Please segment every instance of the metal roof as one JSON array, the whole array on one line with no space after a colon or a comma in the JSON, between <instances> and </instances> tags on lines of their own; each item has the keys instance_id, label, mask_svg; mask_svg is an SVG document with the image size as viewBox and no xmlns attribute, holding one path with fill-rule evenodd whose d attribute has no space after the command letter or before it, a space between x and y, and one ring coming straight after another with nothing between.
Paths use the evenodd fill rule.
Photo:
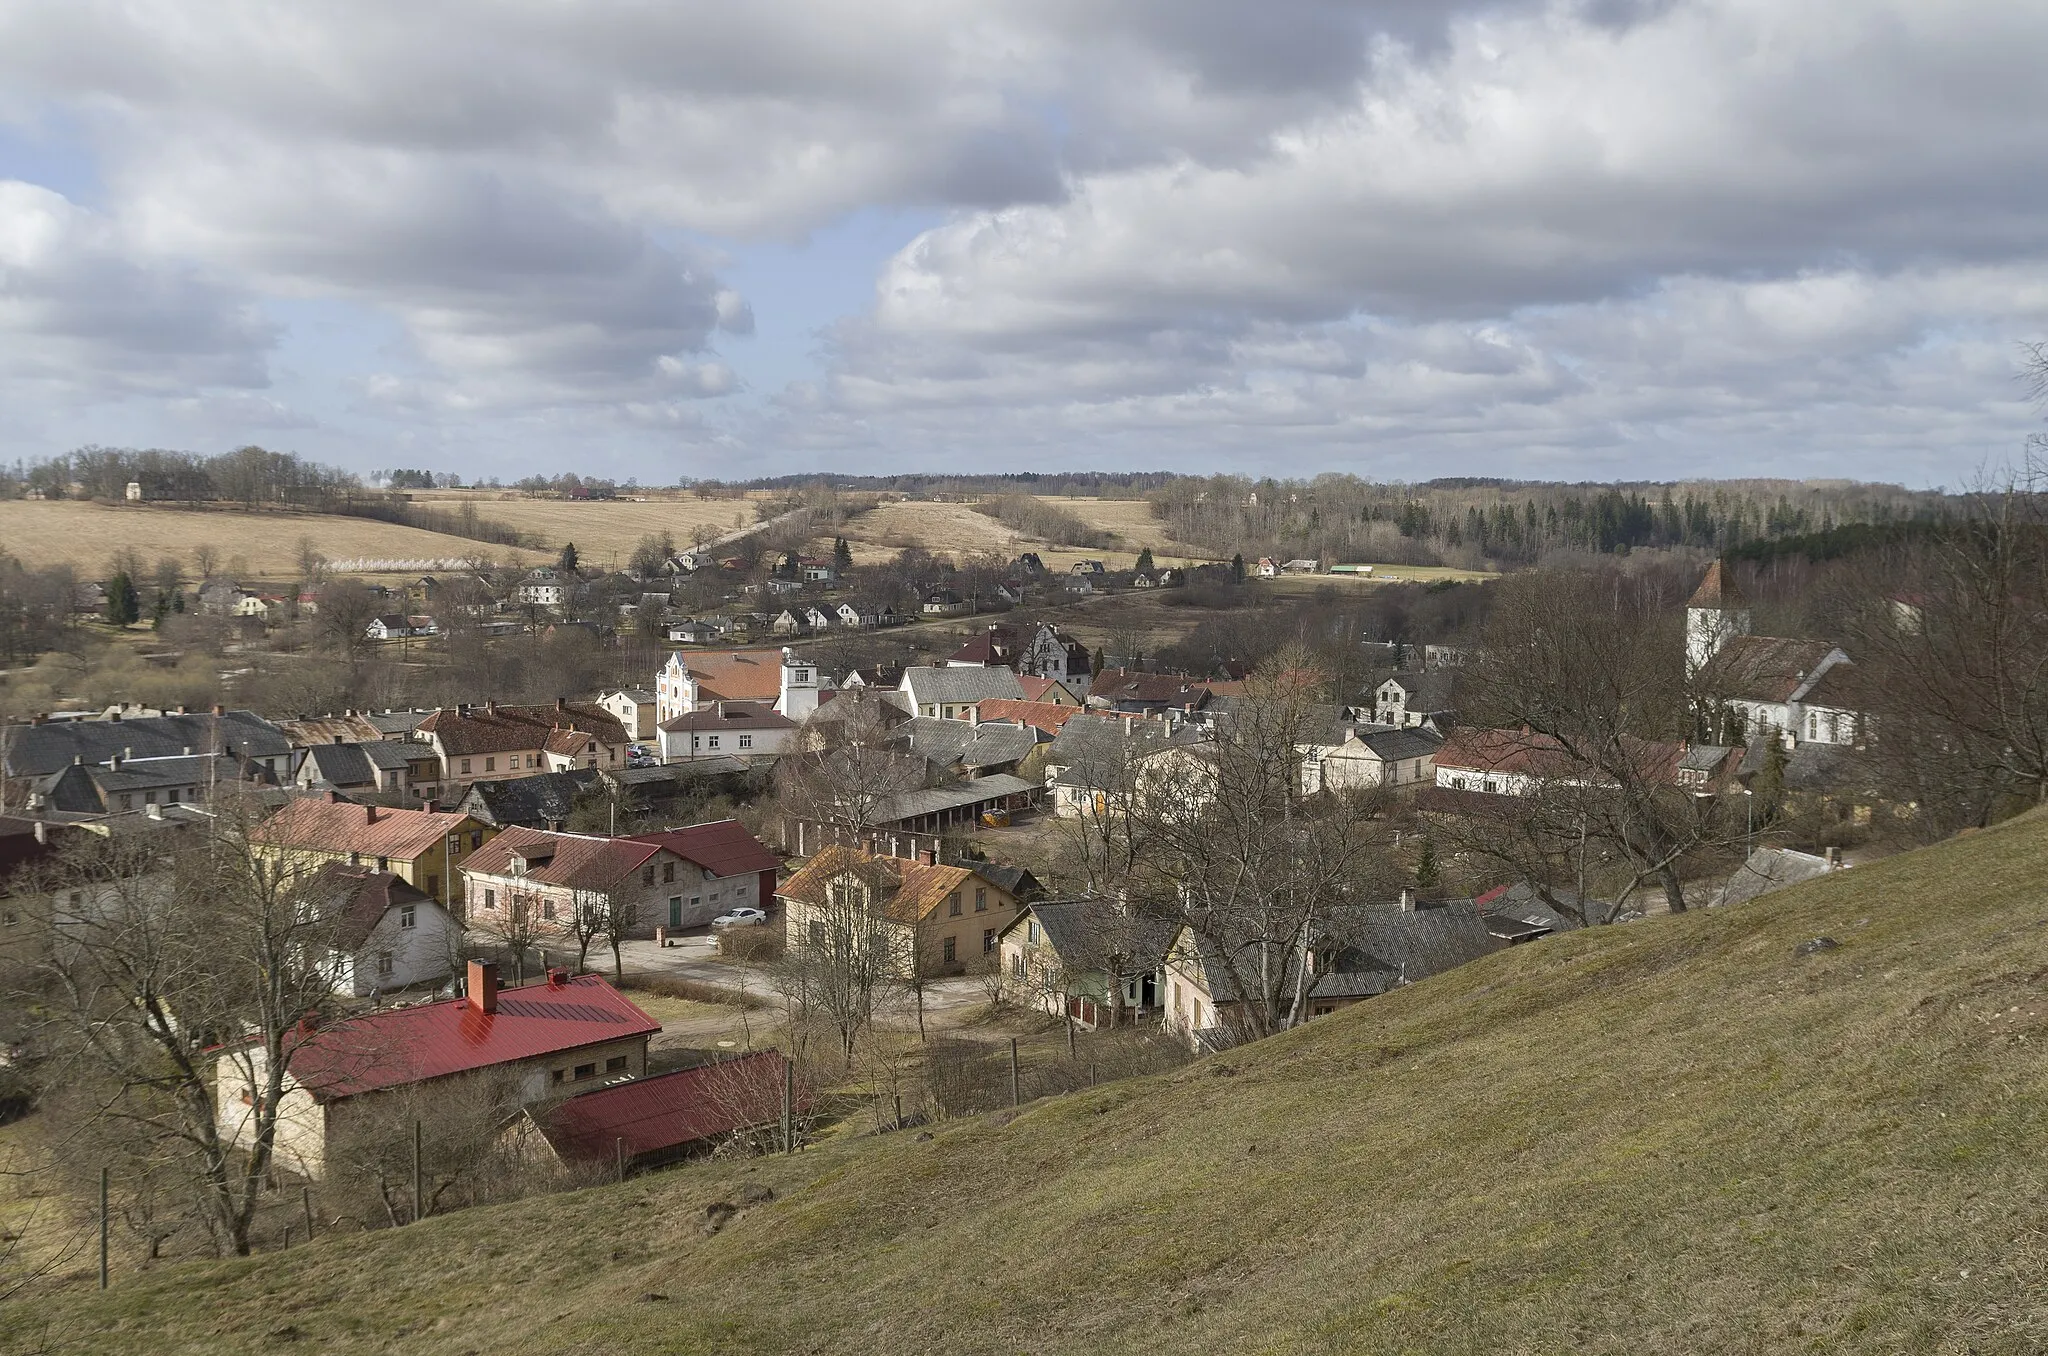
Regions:
<instances>
[{"instance_id":1,"label":"metal roof","mask_svg":"<svg viewBox=\"0 0 2048 1356\"><path fill-rule=\"evenodd\" d=\"M542 1132L562 1157L607 1160L622 1151L631 1158L668 1152L739 1129L775 1121L780 1115L786 1061L779 1051L765 1051L665 1074L630 1080L568 1098L537 1118Z\"/></svg>"},{"instance_id":2,"label":"metal roof","mask_svg":"<svg viewBox=\"0 0 2048 1356\"><path fill-rule=\"evenodd\" d=\"M876 825L885 825L1020 794L1029 794L1041 789L1039 784L1008 774L993 774L955 787L908 791L889 798L876 806L872 819Z\"/></svg>"},{"instance_id":3,"label":"metal roof","mask_svg":"<svg viewBox=\"0 0 2048 1356\"><path fill-rule=\"evenodd\" d=\"M779 859L738 820L727 819L635 836L633 841L655 844L722 877L779 870Z\"/></svg>"}]
</instances>

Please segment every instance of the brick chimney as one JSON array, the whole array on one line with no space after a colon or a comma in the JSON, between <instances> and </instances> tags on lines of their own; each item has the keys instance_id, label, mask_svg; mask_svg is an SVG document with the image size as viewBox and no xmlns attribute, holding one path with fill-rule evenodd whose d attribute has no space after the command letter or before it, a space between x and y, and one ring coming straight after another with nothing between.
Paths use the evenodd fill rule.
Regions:
<instances>
[{"instance_id":1,"label":"brick chimney","mask_svg":"<svg viewBox=\"0 0 2048 1356\"><path fill-rule=\"evenodd\" d=\"M373 824L377 822L378 818L378 807L373 804L366 804L364 807L366 814L366 823Z\"/></svg>"},{"instance_id":2,"label":"brick chimney","mask_svg":"<svg viewBox=\"0 0 2048 1356\"><path fill-rule=\"evenodd\" d=\"M467 968L466 1001L471 1009L485 1015L494 1014L497 1008L498 986L498 968L495 962L470 960Z\"/></svg>"},{"instance_id":3,"label":"brick chimney","mask_svg":"<svg viewBox=\"0 0 2048 1356\"><path fill-rule=\"evenodd\" d=\"M224 716L224 705L217 703L211 707L211 714L216 717Z\"/></svg>"},{"instance_id":4,"label":"brick chimney","mask_svg":"<svg viewBox=\"0 0 2048 1356\"><path fill-rule=\"evenodd\" d=\"M422 809L425 813L432 814L437 813L439 809L438 801L434 799L427 799L422 802Z\"/></svg>"},{"instance_id":5,"label":"brick chimney","mask_svg":"<svg viewBox=\"0 0 2048 1356\"><path fill-rule=\"evenodd\" d=\"M923 865L932 866L937 864L937 853L935 849L923 849L918 854L918 859Z\"/></svg>"},{"instance_id":6,"label":"brick chimney","mask_svg":"<svg viewBox=\"0 0 2048 1356\"><path fill-rule=\"evenodd\" d=\"M329 788L325 794L327 802L333 804L337 804L342 803L342 797L336 789Z\"/></svg>"}]
</instances>

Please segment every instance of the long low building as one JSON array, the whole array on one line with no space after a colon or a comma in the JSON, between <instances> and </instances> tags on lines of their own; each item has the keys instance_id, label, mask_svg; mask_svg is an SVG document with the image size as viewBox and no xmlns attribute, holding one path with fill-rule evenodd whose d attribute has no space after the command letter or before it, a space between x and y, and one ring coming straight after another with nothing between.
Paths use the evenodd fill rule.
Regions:
<instances>
[{"instance_id":1,"label":"long low building","mask_svg":"<svg viewBox=\"0 0 2048 1356\"><path fill-rule=\"evenodd\" d=\"M950 826L976 824L985 811L1023 809L1034 803L1042 790L1041 784L1010 774L991 774L956 786L903 792L878 804L870 822L874 828L933 833Z\"/></svg>"}]
</instances>

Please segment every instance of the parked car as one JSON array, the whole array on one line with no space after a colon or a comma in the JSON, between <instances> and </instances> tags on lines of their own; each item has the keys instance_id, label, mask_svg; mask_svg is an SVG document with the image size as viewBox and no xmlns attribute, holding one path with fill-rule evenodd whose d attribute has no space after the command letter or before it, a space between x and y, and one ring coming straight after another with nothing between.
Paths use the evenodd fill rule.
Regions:
<instances>
[{"instance_id":1,"label":"parked car","mask_svg":"<svg viewBox=\"0 0 2048 1356\"><path fill-rule=\"evenodd\" d=\"M745 906L739 906L713 919L710 925L714 930L719 930L736 927L763 925L768 921L765 912L757 908Z\"/></svg>"}]
</instances>

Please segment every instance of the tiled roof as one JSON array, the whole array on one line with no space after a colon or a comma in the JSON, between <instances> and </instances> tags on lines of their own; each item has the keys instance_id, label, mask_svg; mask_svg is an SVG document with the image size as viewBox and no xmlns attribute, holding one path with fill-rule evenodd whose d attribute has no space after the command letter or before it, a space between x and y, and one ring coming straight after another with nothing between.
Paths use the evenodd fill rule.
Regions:
<instances>
[{"instance_id":1,"label":"tiled roof","mask_svg":"<svg viewBox=\"0 0 2048 1356\"><path fill-rule=\"evenodd\" d=\"M721 700L692 712L682 714L660 723L660 729L671 732L692 731L794 729L798 723L773 709L772 705L759 702Z\"/></svg>"},{"instance_id":2,"label":"tiled roof","mask_svg":"<svg viewBox=\"0 0 2048 1356\"><path fill-rule=\"evenodd\" d=\"M389 871L381 872L336 862L325 867L315 888L331 892L333 913L339 914L331 941L334 950L351 954L363 946L373 929L392 908L407 904L439 906L428 896Z\"/></svg>"},{"instance_id":3,"label":"tiled roof","mask_svg":"<svg viewBox=\"0 0 2048 1356\"><path fill-rule=\"evenodd\" d=\"M368 1013L314 1032L291 1051L290 1075L321 1101L561 1053L585 1046L658 1033L661 1025L598 976L583 976L558 985L548 982L500 990L494 1014L481 1013L465 997Z\"/></svg>"},{"instance_id":4,"label":"tiled roof","mask_svg":"<svg viewBox=\"0 0 2048 1356\"><path fill-rule=\"evenodd\" d=\"M578 890L603 890L619 883L660 852L660 845L633 839L615 839L514 826L507 828L463 860L462 869L469 875L513 876L513 859L518 856L530 862L519 878ZM535 859L546 853L546 861Z\"/></svg>"},{"instance_id":5,"label":"tiled roof","mask_svg":"<svg viewBox=\"0 0 2048 1356\"><path fill-rule=\"evenodd\" d=\"M1028 795L1042 790L1041 785L1009 774L993 774L970 780L954 787L904 791L877 803L872 810L872 823L879 827L948 810L968 808L982 803L1018 795Z\"/></svg>"},{"instance_id":6,"label":"tiled roof","mask_svg":"<svg viewBox=\"0 0 2048 1356\"><path fill-rule=\"evenodd\" d=\"M1690 608L1730 610L1745 606L1745 601L1726 574L1723 563L1718 558L1709 567L1699 586L1686 604Z\"/></svg>"},{"instance_id":7,"label":"tiled roof","mask_svg":"<svg viewBox=\"0 0 2048 1356\"><path fill-rule=\"evenodd\" d=\"M460 814L369 806L308 797L291 801L250 833L251 842L280 848L345 853L410 860L434 847L446 834L454 831L468 818Z\"/></svg>"},{"instance_id":8,"label":"tiled roof","mask_svg":"<svg viewBox=\"0 0 2048 1356\"><path fill-rule=\"evenodd\" d=\"M876 857L855 848L834 844L822 849L776 891L779 896L813 904L825 902L828 883L851 870L879 886L884 896L881 913L895 922L914 923L932 915L954 891L960 889L975 875L969 868L953 865L936 865L890 857Z\"/></svg>"},{"instance_id":9,"label":"tiled roof","mask_svg":"<svg viewBox=\"0 0 2048 1356\"><path fill-rule=\"evenodd\" d=\"M1519 730L1473 729L1454 731L1435 753L1436 768L1527 776L1542 779L1587 778L1589 769L1569 756L1562 745L1551 736ZM1688 746L1675 742L1641 740L1622 735L1623 746L1633 771L1644 780L1670 782ZM1590 775L1597 778L1603 775L1594 770Z\"/></svg>"},{"instance_id":10,"label":"tiled roof","mask_svg":"<svg viewBox=\"0 0 2048 1356\"><path fill-rule=\"evenodd\" d=\"M1443 743L1442 737L1420 728L1363 730L1358 735L1358 740L1377 757L1387 762L1429 756L1436 753Z\"/></svg>"},{"instance_id":11,"label":"tiled roof","mask_svg":"<svg viewBox=\"0 0 2048 1356\"><path fill-rule=\"evenodd\" d=\"M1719 902L1726 904L1740 903L1828 873L1831 868L1826 858L1789 849L1768 847L1755 849L1724 886Z\"/></svg>"},{"instance_id":12,"label":"tiled roof","mask_svg":"<svg viewBox=\"0 0 2048 1356\"><path fill-rule=\"evenodd\" d=\"M630 1158L669 1152L743 1128L774 1122L780 1117L786 1058L778 1051L763 1051L711 1064L627 1081L568 1098L539 1116L540 1127L552 1146L565 1158L608 1161L621 1151Z\"/></svg>"},{"instance_id":13,"label":"tiled roof","mask_svg":"<svg viewBox=\"0 0 2048 1356\"><path fill-rule=\"evenodd\" d=\"M779 862L775 855L739 821L727 819L654 833L635 835L634 841L657 844L678 856L709 870L718 877L778 870Z\"/></svg>"},{"instance_id":14,"label":"tiled roof","mask_svg":"<svg viewBox=\"0 0 2048 1356\"><path fill-rule=\"evenodd\" d=\"M1449 710L1453 704L1454 675L1450 672L1439 670L1396 673L1384 681L1398 684L1403 694L1403 707L1407 710L1421 713Z\"/></svg>"},{"instance_id":15,"label":"tiled roof","mask_svg":"<svg viewBox=\"0 0 2048 1356\"><path fill-rule=\"evenodd\" d=\"M781 651L776 648L693 653L682 656L687 670L697 680L699 700L745 700L774 702L780 695Z\"/></svg>"},{"instance_id":16,"label":"tiled roof","mask_svg":"<svg viewBox=\"0 0 2048 1356\"><path fill-rule=\"evenodd\" d=\"M953 668L918 666L906 669L903 681L916 704L969 704L992 698L1021 699L1023 693L1016 674L1011 669L1000 667L971 667Z\"/></svg>"},{"instance_id":17,"label":"tiled roof","mask_svg":"<svg viewBox=\"0 0 2048 1356\"><path fill-rule=\"evenodd\" d=\"M602 775L597 769L580 768L507 779L475 782L463 804L477 806L478 817L494 825L522 825L539 829L550 820L566 822L571 812L575 795L597 784Z\"/></svg>"},{"instance_id":18,"label":"tiled roof","mask_svg":"<svg viewBox=\"0 0 2048 1356\"><path fill-rule=\"evenodd\" d=\"M283 732L252 711L234 710L217 715L198 713L115 720L69 721L13 726L4 745L4 772L12 776L40 776L55 772L81 758L86 763L101 763L116 755L140 758L200 754L216 750L259 758L287 756L291 747Z\"/></svg>"},{"instance_id":19,"label":"tiled roof","mask_svg":"<svg viewBox=\"0 0 2048 1356\"><path fill-rule=\"evenodd\" d=\"M1700 675L1702 690L1720 698L1776 703L1788 702L1815 674L1836 648L1829 642L1758 636L1736 636L1726 640Z\"/></svg>"},{"instance_id":20,"label":"tiled roof","mask_svg":"<svg viewBox=\"0 0 2048 1356\"><path fill-rule=\"evenodd\" d=\"M1086 714L1080 708L1041 701L994 698L977 703L977 714L980 721L1001 721L1018 723L1049 733L1056 733L1073 717Z\"/></svg>"},{"instance_id":21,"label":"tiled roof","mask_svg":"<svg viewBox=\"0 0 2048 1356\"><path fill-rule=\"evenodd\" d=\"M614 715L591 703L566 703L560 706L487 706L466 711L443 708L419 723L418 732L435 736L449 757L543 749L560 752L566 749L569 741L554 734L559 730L579 732L615 746L627 742L623 726ZM554 736L563 749L553 749L548 742ZM578 742L575 751L581 753L582 745Z\"/></svg>"},{"instance_id":22,"label":"tiled roof","mask_svg":"<svg viewBox=\"0 0 2048 1356\"><path fill-rule=\"evenodd\" d=\"M350 744L326 744L313 746L307 750L307 758L312 764L318 779L339 787L353 787L374 785L376 780L375 769L361 746Z\"/></svg>"}]
</instances>

